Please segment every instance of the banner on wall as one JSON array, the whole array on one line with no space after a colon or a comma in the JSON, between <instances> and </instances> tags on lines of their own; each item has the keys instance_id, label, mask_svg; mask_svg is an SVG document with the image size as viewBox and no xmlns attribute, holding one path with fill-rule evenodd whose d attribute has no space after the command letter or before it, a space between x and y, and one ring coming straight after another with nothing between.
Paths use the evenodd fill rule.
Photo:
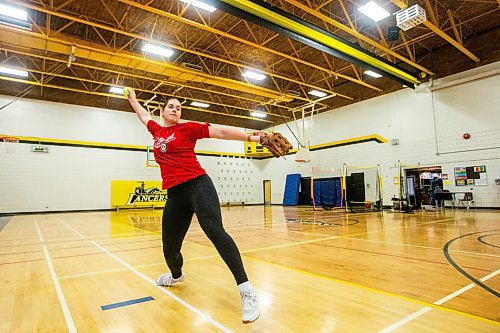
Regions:
<instances>
[{"instance_id":1,"label":"banner on wall","mask_svg":"<svg viewBox=\"0 0 500 333\"><path fill-rule=\"evenodd\" d=\"M126 180L111 180L111 204L112 208L119 207L150 207L154 205L156 207L163 207L167 199L167 192L161 190L162 181L148 181Z\"/></svg>"},{"instance_id":2,"label":"banner on wall","mask_svg":"<svg viewBox=\"0 0 500 333\"><path fill-rule=\"evenodd\" d=\"M486 168L485 164L480 166L462 167L454 167L455 178L455 182L456 186L488 186L487 179Z\"/></svg>"}]
</instances>

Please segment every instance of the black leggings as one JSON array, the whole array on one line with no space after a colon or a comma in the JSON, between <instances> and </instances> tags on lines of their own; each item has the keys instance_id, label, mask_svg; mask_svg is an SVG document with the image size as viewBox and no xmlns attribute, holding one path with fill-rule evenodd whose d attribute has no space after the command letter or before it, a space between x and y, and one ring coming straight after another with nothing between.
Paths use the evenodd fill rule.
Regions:
<instances>
[{"instance_id":1,"label":"black leggings","mask_svg":"<svg viewBox=\"0 0 500 333\"><path fill-rule=\"evenodd\" d=\"M184 238L188 230L194 213L195 213L202 229L214 245L234 276L237 284L248 281L239 251L233 239L224 229L222 222L219 199L212 181L209 176L205 174L168 189L168 199L163 211L162 226L162 236L164 256L174 278L180 277L182 273L183 258L180 252Z\"/></svg>"}]
</instances>

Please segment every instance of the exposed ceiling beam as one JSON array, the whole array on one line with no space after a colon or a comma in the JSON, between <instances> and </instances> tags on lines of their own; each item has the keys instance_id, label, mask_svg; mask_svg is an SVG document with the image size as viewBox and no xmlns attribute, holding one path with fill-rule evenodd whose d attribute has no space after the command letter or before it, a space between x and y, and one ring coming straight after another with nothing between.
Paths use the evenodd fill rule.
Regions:
<instances>
[{"instance_id":1,"label":"exposed ceiling beam","mask_svg":"<svg viewBox=\"0 0 500 333\"><path fill-rule=\"evenodd\" d=\"M186 83L190 81L204 83L252 94L277 101L281 101L288 102L295 99L310 100L300 97L288 95L266 88L253 85L243 82L220 77L214 77L202 72L192 70L166 62L163 62L151 59L129 52L116 50L112 48L108 50L103 47L99 47L95 44L69 37L62 38L48 37L39 33L2 26L0 29L0 41L21 47L31 47L35 49L54 52L66 55L70 54L71 46L76 45L75 57L80 58L89 59L103 63L121 66L128 66L148 72L167 77L174 82L182 83Z\"/></svg>"},{"instance_id":2,"label":"exposed ceiling beam","mask_svg":"<svg viewBox=\"0 0 500 333\"><path fill-rule=\"evenodd\" d=\"M466 55L471 59L476 62L480 62L480 59L462 45L438 27L431 22L427 20L422 23L422 24L441 37L452 45ZM402 9L408 8L408 5L404 2L400 0L391 0L395 5Z\"/></svg>"},{"instance_id":3,"label":"exposed ceiling beam","mask_svg":"<svg viewBox=\"0 0 500 333\"><path fill-rule=\"evenodd\" d=\"M74 92L107 97L126 99L125 97L114 94L89 90L70 87L45 83L36 80L34 81L4 76L0 75L0 80L8 81L49 88ZM268 123L274 123L274 121L271 121L253 117L233 114L229 114L221 112L204 109L196 108L188 106L183 106L183 109L188 109L206 113L215 114L223 116L246 119ZM45 74L72 79L79 79L52 73L43 73ZM137 99L142 102L146 102L146 99ZM109 83L105 83L103 84L110 85ZM36 71L37 73L41 73L40 71ZM91 81L90 79L85 81Z\"/></svg>"},{"instance_id":4,"label":"exposed ceiling beam","mask_svg":"<svg viewBox=\"0 0 500 333\"><path fill-rule=\"evenodd\" d=\"M176 83L172 83L167 81L141 75L132 74L114 69L113 70L94 66L73 61L72 66L82 67L82 68L95 70L117 75L124 78L144 80L158 83L176 88L188 88L187 85ZM53 62L67 64L67 59L60 59L30 52L25 52L2 45L0 50L9 53L19 54L25 56L47 60ZM216 96L221 95L235 98L235 96L221 91L217 91L201 87L194 87L190 86L189 89L200 91L212 94ZM257 104L262 104L261 100L254 99L243 96L237 96L238 100L248 101ZM283 108L288 110L291 108L281 104L276 104L276 107Z\"/></svg>"},{"instance_id":5,"label":"exposed ceiling beam","mask_svg":"<svg viewBox=\"0 0 500 333\"><path fill-rule=\"evenodd\" d=\"M111 47L104 37L102 36L96 28L98 28L125 35L130 37L147 41L151 41L160 44L165 44L160 41L152 40L144 36L118 29L91 21L62 13L58 13L41 7L27 4L26 7L42 12L48 15L58 16L59 17L91 26L106 46ZM252 66L225 59L208 54L172 45L172 44L165 45L177 49L183 52L191 53L197 55L233 65L240 68L254 69ZM272 76L301 85L304 85L310 88L324 91L330 94L335 94L340 97L350 100L354 100L353 97L333 91L328 91L323 87L314 85L301 81L271 72L267 72L266 74ZM288 101L294 98L301 99L305 101L310 101L310 99L296 96L286 96L279 99ZM381 92L381 89L372 86L368 84L362 84L373 89ZM254 47L259 44L251 43Z\"/></svg>"},{"instance_id":6,"label":"exposed ceiling beam","mask_svg":"<svg viewBox=\"0 0 500 333\"><path fill-rule=\"evenodd\" d=\"M241 67L249 69L254 69L250 66L245 64L238 63L200 52L169 44L159 41L137 34L115 28L85 19L63 13L57 12L27 3L22 3L23 6L30 9L77 22L88 25L92 27L106 30L128 36L128 37L135 38L158 44L163 44L168 47L177 49L183 52L195 54L222 62L228 63L238 67ZM268 96L264 96L281 101L290 101L294 99L300 99L306 101L310 101L310 99L306 98L288 95L286 93L274 92L274 94L279 94L279 96L270 97ZM246 84L246 89L241 91L251 92L263 89L265 90L274 91L269 89L263 88L255 90L257 86L249 84ZM212 79L219 80L229 80L219 77L212 77ZM205 73L199 73L200 76L206 77L209 75ZM183 71L183 67L177 66L179 71ZM290 79L283 76L279 78ZM13 0L6 0L9 2L13 2ZM235 82L239 82L240 81L230 80ZM274 74L266 73L272 75ZM230 89L235 89L234 87Z\"/></svg>"},{"instance_id":7,"label":"exposed ceiling beam","mask_svg":"<svg viewBox=\"0 0 500 333\"><path fill-rule=\"evenodd\" d=\"M177 21L203 30L228 38L261 50L268 52L295 62L301 63L302 64L327 73L332 76L336 76L377 91L383 91L381 89L355 78L339 73L333 71L289 55L263 46L264 45L257 44L214 28L202 23L196 22L162 10L130 0L118 0L121 2L151 13ZM275 34L272 38L279 36L279 34Z\"/></svg>"},{"instance_id":8,"label":"exposed ceiling beam","mask_svg":"<svg viewBox=\"0 0 500 333\"><path fill-rule=\"evenodd\" d=\"M463 45L461 34L459 32L456 25L454 17L450 9L447 9L447 14L449 18L455 37L456 40L462 45Z\"/></svg>"},{"instance_id":9,"label":"exposed ceiling beam","mask_svg":"<svg viewBox=\"0 0 500 333\"><path fill-rule=\"evenodd\" d=\"M420 83L418 78L412 73L348 41L302 19L286 11L260 0L209 0L209 3L226 12L234 16L248 20L257 25L276 32L320 51L325 52L347 62L353 63L359 66L376 72L394 81L413 87Z\"/></svg>"},{"instance_id":10,"label":"exposed ceiling beam","mask_svg":"<svg viewBox=\"0 0 500 333\"><path fill-rule=\"evenodd\" d=\"M365 36L358 32L323 14L318 11L311 8L295 0L283 0L286 2L324 21L349 34L365 42L370 45L375 47L381 51L394 57L408 64L417 69L430 75L434 75L434 73L426 68L397 53Z\"/></svg>"}]
</instances>

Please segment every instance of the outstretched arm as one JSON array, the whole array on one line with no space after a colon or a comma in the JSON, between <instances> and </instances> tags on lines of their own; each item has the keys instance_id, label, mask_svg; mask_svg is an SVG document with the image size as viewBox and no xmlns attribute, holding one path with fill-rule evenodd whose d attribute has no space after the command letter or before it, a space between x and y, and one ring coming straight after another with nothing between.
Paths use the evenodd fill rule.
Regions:
<instances>
[{"instance_id":1,"label":"outstretched arm","mask_svg":"<svg viewBox=\"0 0 500 333\"><path fill-rule=\"evenodd\" d=\"M264 133L255 133L258 135L248 135L240 131L234 129L226 128L215 128L209 127L209 134L211 138L216 138L228 140L250 141L259 143L265 147L276 157L280 157L285 155L293 148L286 138L279 133L274 133L270 134Z\"/></svg>"},{"instance_id":2,"label":"outstretched arm","mask_svg":"<svg viewBox=\"0 0 500 333\"><path fill-rule=\"evenodd\" d=\"M135 91L133 89L127 88L128 90L129 95L128 100L130 104L141 121L144 125L147 125L148 121L152 119L152 118L149 112L141 106L136 97Z\"/></svg>"},{"instance_id":3,"label":"outstretched arm","mask_svg":"<svg viewBox=\"0 0 500 333\"><path fill-rule=\"evenodd\" d=\"M210 138L214 138L227 140L248 141L256 142L260 142L260 135L250 135L235 129L227 128L222 128L209 127L209 132Z\"/></svg>"}]
</instances>

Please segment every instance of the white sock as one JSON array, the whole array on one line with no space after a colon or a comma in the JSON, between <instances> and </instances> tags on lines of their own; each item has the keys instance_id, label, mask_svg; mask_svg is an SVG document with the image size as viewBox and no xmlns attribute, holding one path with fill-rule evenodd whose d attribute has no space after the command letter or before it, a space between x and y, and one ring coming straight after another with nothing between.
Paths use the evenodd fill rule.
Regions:
<instances>
[{"instance_id":1,"label":"white sock","mask_svg":"<svg viewBox=\"0 0 500 333\"><path fill-rule=\"evenodd\" d=\"M244 292L248 291L253 290L253 286L251 285L249 281L246 281L246 282L239 284L238 287L240 291L240 292Z\"/></svg>"}]
</instances>

